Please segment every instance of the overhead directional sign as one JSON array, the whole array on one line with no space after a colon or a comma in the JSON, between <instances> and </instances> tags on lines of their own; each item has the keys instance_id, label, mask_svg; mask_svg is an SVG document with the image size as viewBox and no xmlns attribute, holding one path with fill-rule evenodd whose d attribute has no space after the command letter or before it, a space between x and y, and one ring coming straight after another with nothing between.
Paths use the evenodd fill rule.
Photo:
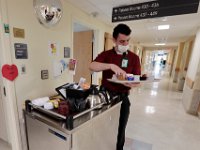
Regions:
<instances>
[{"instance_id":1,"label":"overhead directional sign","mask_svg":"<svg viewBox=\"0 0 200 150\"><path fill-rule=\"evenodd\" d=\"M199 0L156 0L158 1L154 1L143 3L137 4L113 8L112 15L112 22L128 21L133 20L143 19L150 18L160 17L177 15L195 13L197 13L199 4Z\"/></svg>"}]
</instances>

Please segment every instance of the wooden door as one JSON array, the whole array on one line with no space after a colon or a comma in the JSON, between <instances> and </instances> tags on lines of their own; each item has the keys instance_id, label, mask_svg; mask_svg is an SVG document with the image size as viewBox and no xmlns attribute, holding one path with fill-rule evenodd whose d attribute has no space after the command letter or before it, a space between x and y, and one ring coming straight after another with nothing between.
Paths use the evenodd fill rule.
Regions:
<instances>
[{"instance_id":1,"label":"wooden door","mask_svg":"<svg viewBox=\"0 0 200 150\"><path fill-rule=\"evenodd\" d=\"M105 33L104 37L105 39L104 48L105 52L107 50L109 50L113 48L113 38L111 34L107 33Z\"/></svg>"},{"instance_id":2,"label":"wooden door","mask_svg":"<svg viewBox=\"0 0 200 150\"><path fill-rule=\"evenodd\" d=\"M92 60L93 42L93 31L91 30L92 31L88 31L74 32L74 46L73 44L74 50L74 58L78 61L77 64L76 68L76 72L74 76L74 82L78 82L80 78L81 77L82 77L86 78L86 82L91 83L91 74L89 70L89 66Z\"/></svg>"}]
</instances>

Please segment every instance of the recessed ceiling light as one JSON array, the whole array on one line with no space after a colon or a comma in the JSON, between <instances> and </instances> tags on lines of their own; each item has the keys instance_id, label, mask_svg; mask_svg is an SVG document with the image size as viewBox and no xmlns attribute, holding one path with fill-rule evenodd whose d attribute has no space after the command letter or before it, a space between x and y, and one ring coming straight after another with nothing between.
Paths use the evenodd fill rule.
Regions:
<instances>
[{"instance_id":1,"label":"recessed ceiling light","mask_svg":"<svg viewBox=\"0 0 200 150\"><path fill-rule=\"evenodd\" d=\"M170 26L168 25L159 25L158 28L158 30L164 30L169 29Z\"/></svg>"},{"instance_id":2,"label":"recessed ceiling light","mask_svg":"<svg viewBox=\"0 0 200 150\"><path fill-rule=\"evenodd\" d=\"M167 45L164 43L157 43L153 45L160 46Z\"/></svg>"}]
</instances>

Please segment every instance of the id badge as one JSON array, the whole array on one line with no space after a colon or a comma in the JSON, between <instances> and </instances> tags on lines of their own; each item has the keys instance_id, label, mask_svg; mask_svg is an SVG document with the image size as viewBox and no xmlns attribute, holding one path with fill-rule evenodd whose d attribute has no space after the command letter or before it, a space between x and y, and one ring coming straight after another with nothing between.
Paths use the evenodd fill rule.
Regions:
<instances>
[{"instance_id":1,"label":"id badge","mask_svg":"<svg viewBox=\"0 0 200 150\"><path fill-rule=\"evenodd\" d=\"M121 67L123 68L127 68L128 66L128 59L127 58L123 58L122 60Z\"/></svg>"}]
</instances>

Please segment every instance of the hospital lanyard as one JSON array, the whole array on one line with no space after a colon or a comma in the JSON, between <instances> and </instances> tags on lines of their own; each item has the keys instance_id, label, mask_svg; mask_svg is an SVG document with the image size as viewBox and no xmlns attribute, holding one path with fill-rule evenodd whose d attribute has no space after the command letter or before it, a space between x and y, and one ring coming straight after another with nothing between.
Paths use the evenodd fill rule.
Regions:
<instances>
[{"instance_id":1,"label":"hospital lanyard","mask_svg":"<svg viewBox=\"0 0 200 150\"><path fill-rule=\"evenodd\" d=\"M128 62L127 53L125 53L127 52L123 53L123 57L121 63L121 67L123 68L127 68L128 66Z\"/></svg>"}]
</instances>

